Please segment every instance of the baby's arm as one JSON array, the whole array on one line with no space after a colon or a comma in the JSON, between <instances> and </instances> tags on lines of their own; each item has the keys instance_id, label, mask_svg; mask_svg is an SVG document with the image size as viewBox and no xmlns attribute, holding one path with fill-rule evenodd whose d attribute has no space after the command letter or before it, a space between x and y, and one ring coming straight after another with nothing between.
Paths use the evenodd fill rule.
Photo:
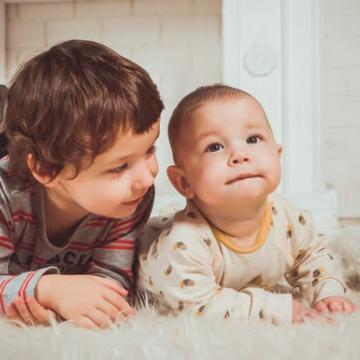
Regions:
<instances>
[{"instance_id":1,"label":"baby's arm","mask_svg":"<svg viewBox=\"0 0 360 360\"><path fill-rule=\"evenodd\" d=\"M308 303L313 306L320 312L328 311L333 312L351 312L356 310L356 305L345 297L346 288L342 281L342 278L339 266L333 259L332 255L328 253L326 237L315 234L311 217L304 214L300 214L298 228L300 232L299 241L297 245L297 251L294 263L290 270L286 274L285 276L289 283L298 291L299 295L305 297Z\"/></svg>"},{"instance_id":2,"label":"baby's arm","mask_svg":"<svg viewBox=\"0 0 360 360\"><path fill-rule=\"evenodd\" d=\"M219 280L213 268L214 253L212 248L219 245L214 243L214 239L201 237L201 232L193 228L182 229L175 226L171 229L166 229L157 240L151 245L147 255L141 254L139 259L141 264L139 285L158 297L160 303L178 313L182 311L188 311L196 316L211 315L226 318L251 319L263 319L275 323L290 323L292 319L293 300L291 294L274 294L262 289L249 287L238 291L232 288L224 288L219 285Z\"/></svg>"}]
</instances>

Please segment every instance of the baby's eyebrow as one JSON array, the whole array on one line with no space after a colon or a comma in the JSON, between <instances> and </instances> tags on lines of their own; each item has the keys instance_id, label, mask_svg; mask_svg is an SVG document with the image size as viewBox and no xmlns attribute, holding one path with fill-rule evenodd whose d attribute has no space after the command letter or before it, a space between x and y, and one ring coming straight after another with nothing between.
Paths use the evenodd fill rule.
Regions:
<instances>
[{"instance_id":1,"label":"baby's eyebrow","mask_svg":"<svg viewBox=\"0 0 360 360\"><path fill-rule=\"evenodd\" d=\"M210 132L203 133L201 134L195 139L197 142L203 139L204 138L211 136L219 135L218 134L218 133L214 131L210 131Z\"/></svg>"},{"instance_id":2,"label":"baby's eyebrow","mask_svg":"<svg viewBox=\"0 0 360 360\"><path fill-rule=\"evenodd\" d=\"M248 129L254 131L265 131L265 132L269 131L268 127L267 126L265 127L255 127L249 126Z\"/></svg>"}]
</instances>

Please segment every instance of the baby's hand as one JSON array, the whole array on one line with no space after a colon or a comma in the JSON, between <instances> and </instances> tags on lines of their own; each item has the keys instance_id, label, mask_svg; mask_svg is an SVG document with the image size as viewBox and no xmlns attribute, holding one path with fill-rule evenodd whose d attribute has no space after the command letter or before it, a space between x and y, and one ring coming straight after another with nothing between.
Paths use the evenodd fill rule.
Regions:
<instances>
[{"instance_id":1,"label":"baby's hand","mask_svg":"<svg viewBox=\"0 0 360 360\"><path fill-rule=\"evenodd\" d=\"M331 324L335 321L331 318L323 315L311 308L302 304L296 300L293 299L293 314L292 323L295 324L300 324L309 321L318 321Z\"/></svg>"},{"instance_id":2,"label":"baby's hand","mask_svg":"<svg viewBox=\"0 0 360 360\"><path fill-rule=\"evenodd\" d=\"M127 295L127 291L120 286L116 281L96 276L88 275L44 275L39 281L37 287L38 298L40 303L53 310L66 320L68 320L77 326L89 328L104 328L110 325L111 321L115 321L120 317L125 318L134 314L134 310L126 301L123 297Z\"/></svg>"},{"instance_id":3,"label":"baby's hand","mask_svg":"<svg viewBox=\"0 0 360 360\"><path fill-rule=\"evenodd\" d=\"M352 313L358 310L358 306L346 298L345 297L337 296L331 296L323 299L317 302L314 307L320 313L324 313L329 312L333 313L338 312Z\"/></svg>"}]
</instances>

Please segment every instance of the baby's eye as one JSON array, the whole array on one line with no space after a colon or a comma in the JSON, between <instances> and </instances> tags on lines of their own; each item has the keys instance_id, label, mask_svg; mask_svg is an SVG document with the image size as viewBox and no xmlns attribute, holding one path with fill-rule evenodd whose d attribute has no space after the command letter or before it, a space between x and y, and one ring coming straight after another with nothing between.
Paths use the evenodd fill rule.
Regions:
<instances>
[{"instance_id":1,"label":"baby's eye","mask_svg":"<svg viewBox=\"0 0 360 360\"><path fill-rule=\"evenodd\" d=\"M217 152L221 150L222 148L223 150L223 145L222 145L219 143L214 143L210 144L206 149L206 152Z\"/></svg>"},{"instance_id":2,"label":"baby's eye","mask_svg":"<svg viewBox=\"0 0 360 360\"><path fill-rule=\"evenodd\" d=\"M109 171L112 173L114 173L118 174L122 172L126 169L128 168L129 164L127 163L124 164L115 168Z\"/></svg>"},{"instance_id":3,"label":"baby's eye","mask_svg":"<svg viewBox=\"0 0 360 360\"><path fill-rule=\"evenodd\" d=\"M258 135L255 135L248 137L246 141L249 144L256 144L262 140L262 137Z\"/></svg>"}]
</instances>

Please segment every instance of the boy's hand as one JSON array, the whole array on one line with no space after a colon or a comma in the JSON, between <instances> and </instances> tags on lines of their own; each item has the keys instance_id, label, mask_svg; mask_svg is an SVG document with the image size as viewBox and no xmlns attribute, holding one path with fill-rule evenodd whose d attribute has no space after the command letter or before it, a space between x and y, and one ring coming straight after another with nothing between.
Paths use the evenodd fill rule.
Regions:
<instances>
[{"instance_id":1,"label":"boy's hand","mask_svg":"<svg viewBox=\"0 0 360 360\"><path fill-rule=\"evenodd\" d=\"M79 326L89 328L94 328L98 327L103 328L109 326L112 321L116 321L120 317L125 318L133 315L135 311L126 301L123 297L127 295L127 291L120 286L116 281L92 275L45 275L38 281L37 290L38 301L44 306L53 310L65 319L70 321Z\"/></svg>"},{"instance_id":2,"label":"boy's hand","mask_svg":"<svg viewBox=\"0 0 360 360\"><path fill-rule=\"evenodd\" d=\"M337 296L331 296L323 299L317 302L314 307L320 313L324 313L329 312L333 313L340 312L350 313L354 312L358 310L358 306L346 298L345 297Z\"/></svg>"},{"instance_id":3,"label":"boy's hand","mask_svg":"<svg viewBox=\"0 0 360 360\"><path fill-rule=\"evenodd\" d=\"M334 320L331 318L323 315L311 308L302 304L296 300L293 299L293 314L292 323L295 324L300 324L309 321L319 321L323 323L333 324Z\"/></svg>"},{"instance_id":4,"label":"boy's hand","mask_svg":"<svg viewBox=\"0 0 360 360\"><path fill-rule=\"evenodd\" d=\"M5 315L8 320L20 321L28 325L50 325L51 321L55 316L54 311L48 310L41 306L35 298L28 298L25 302L25 299L19 297L13 302L5 307Z\"/></svg>"}]
</instances>

